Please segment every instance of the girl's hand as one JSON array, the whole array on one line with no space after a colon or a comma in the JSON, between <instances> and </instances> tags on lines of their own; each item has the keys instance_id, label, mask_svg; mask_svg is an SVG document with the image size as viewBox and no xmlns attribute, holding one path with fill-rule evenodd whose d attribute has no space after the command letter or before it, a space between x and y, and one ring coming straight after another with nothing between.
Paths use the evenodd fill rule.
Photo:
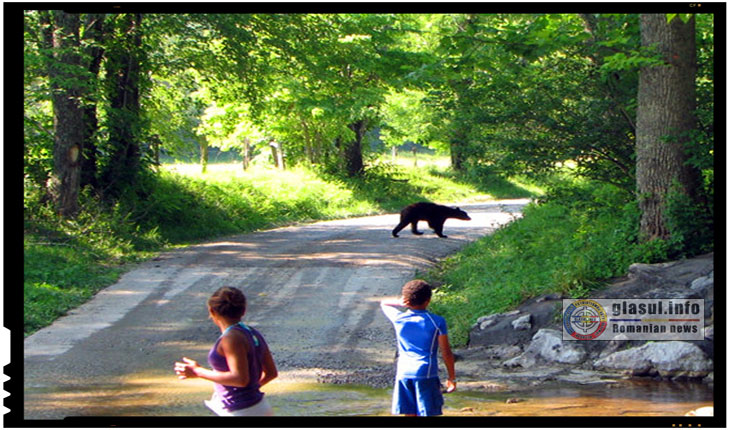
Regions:
<instances>
[{"instance_id":1,"label":"girl's hand","mask_svg":"<svg viewBox=\"0 0 730 430\"><path fill-rule=\"evenodd\" d=\"M188 358L183 357L183 362L176 362L174 369L179 379L195 378L197 375L195 371L199 366L197 362Z\"/></svg>"}]
</instances>

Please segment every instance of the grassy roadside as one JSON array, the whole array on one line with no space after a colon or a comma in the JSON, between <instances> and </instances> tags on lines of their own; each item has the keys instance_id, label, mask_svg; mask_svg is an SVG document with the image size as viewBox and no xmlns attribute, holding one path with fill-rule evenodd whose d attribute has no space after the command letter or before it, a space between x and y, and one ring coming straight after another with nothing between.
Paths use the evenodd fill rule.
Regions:
<instances>
[{"instance_id":1,"label":"grassy roadside","mask_svg":"<svg viewBox=\"0 0 730 430\"><path fill-rule=\"evenodd\" d=\"M430 308L447 319L453 345L464 346L467 342L470 329L479 317L512 309L527 299L550 293L561 293L570 298L586 297L591 291L601 288L611 278L625 275L630 263L653 263L667 260L669 248L667 242L655 241L639 244L637 240L639 211L632 195L609 185L591 182L564 180L549 187L545 201L538 205L532 203L524 210L522 218L471 244L443 261L423 277L438 287Z\"/></svg>"},{"instance_id":2,"label":"grassy roadside","mask_svg":"<svg viewBox=\"0 0 730 430\"><path fill-rule=\"evenodd\" d=\"M495 198L532 196L536 191L524 182L494 181L494 188L479 188L457 179L439 164L443 160L419 156L417 169L407 159L399 166L379 162L365 174L365 180L345 180L321 174L305 168L293 168L283 172L265 168L254 168L244 173L237 164L209 165L208 174L201 174L197 165L165 165L158 174L146 176L134 191L112 207L104 206L86 192L81 196L82 212L76 220L58 220L48 207L40 203L40 191L26 182L24 217L24 332L29 335L89 299L101 289L114 283L134 262L144 260L169 247L181 246L223 235L247 232L302 222L393 212L416 200L427 200L441 203L479 201Z\"/></svg>"}]
</instances>

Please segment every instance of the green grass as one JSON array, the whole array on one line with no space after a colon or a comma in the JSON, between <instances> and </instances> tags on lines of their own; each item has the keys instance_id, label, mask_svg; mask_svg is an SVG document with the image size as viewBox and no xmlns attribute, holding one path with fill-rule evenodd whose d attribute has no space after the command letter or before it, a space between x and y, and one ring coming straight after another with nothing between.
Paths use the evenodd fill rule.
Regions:
<instances>
[{"instance_id":1,"label":"green grass","mask_svg":"<svg viewBox=\"0 0 730 430\"><path fill-rule=\"evenodd\" d=\"M122 271L120 267L101 264L92 252L77 249L70 245L59 243L50 246L42 242L38 242L35 235L27 235L24 241L25 256L24 261L24 333L32 332L46 325L70 309L82 304L104 287L116 281Z\"/></svg>"},{"instance_id":2,"label":"green grass","mask_svg":"<svg viewBox=\"0 0 730 430\"><path fill-rule=\"evenodd\" d=\"M269 169L257 169L244 174L226 170L219 167L206 174L192 173L189 168L184 175L167 171L161 172L146 201L138 203L149 207L144 218L139 220L140 225L158 227L162 236L169 242L178 243L231 233L246 232L293 223L350 216L377 212L378 208L366 201L354 199L352 191L340 184L322 180L312 172L304 169L294 169L281 172ZM170 219L177 219L177 223L171 223Z\"/></svg>"},{"instance_id":3,"label":"green grass","mask_svg":"<svg viewBox=\"0 0 730 430\"><path fill-rule=\"evenodd\" d=\"M423 157L416 168L379 162L367 171L364 179L343 179L300 167L282 171L258 166L244 172L238 164L211 164L203 175L199 165L182 164L164 165L160 172L144 176L135 187L112 206L102 204L85 191L81 198L82 211L75 220L59 220L48 206L40 203L42 190L26 181L24 220L24 295L25 335L31 334L90 298L101 289L114 283L132 262L148 258L169 247L181 246L224 235L248 232L303 222L394 212L414 201L425 200L442 203L488 200L497 194L457 179L444 168L444 157Z\"/></svg>"}]
</instances>

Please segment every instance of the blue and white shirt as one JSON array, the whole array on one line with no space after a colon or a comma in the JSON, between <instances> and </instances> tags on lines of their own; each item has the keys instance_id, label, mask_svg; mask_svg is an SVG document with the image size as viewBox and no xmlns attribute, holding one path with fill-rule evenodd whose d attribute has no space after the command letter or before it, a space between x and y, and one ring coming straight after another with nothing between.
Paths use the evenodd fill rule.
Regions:
<instances>
[{"instance_id":1,"label":"blue and white shirt","mask_svg":"<svg viewBox=\"0 0 730 430\"><path fill-rule=\"evenodd\" d=\"M398 346L397 378L424 379L438 377L438 335L447 335L447 328L445 318L424 310L418 310L408 309L404 311L399 310L398 307L381 304L381 309L388 319L392 322L395 329Z\"/></svg>"}]
</instances>

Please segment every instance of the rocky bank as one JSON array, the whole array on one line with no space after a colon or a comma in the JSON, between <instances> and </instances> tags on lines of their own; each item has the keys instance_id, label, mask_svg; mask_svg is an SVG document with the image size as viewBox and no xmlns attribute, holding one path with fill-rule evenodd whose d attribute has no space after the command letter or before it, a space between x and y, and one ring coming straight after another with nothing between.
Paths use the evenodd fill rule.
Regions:
<instances>
[{"instance_id":1,"label":"rocky bank","mask_svg":"<svg viewBox=\"0 0 730 430\"><path fill-rule=\"evenodd\" d=\"M468 347L457 351L457 368L462 386L466 388L503 390L530 387L549 381L582 384L605 383L611 384L620 379L650 379L713 382L714 338L714 253L690 259L658 264L633 264L624 278L618 279L602 289L591 293L589 298L624 298L705 299L705 339L701 341L562 341L562 297L558 295L547 295L529 300L514 311L480 317L472 328Z\"/></svg>"}]
</instances>

